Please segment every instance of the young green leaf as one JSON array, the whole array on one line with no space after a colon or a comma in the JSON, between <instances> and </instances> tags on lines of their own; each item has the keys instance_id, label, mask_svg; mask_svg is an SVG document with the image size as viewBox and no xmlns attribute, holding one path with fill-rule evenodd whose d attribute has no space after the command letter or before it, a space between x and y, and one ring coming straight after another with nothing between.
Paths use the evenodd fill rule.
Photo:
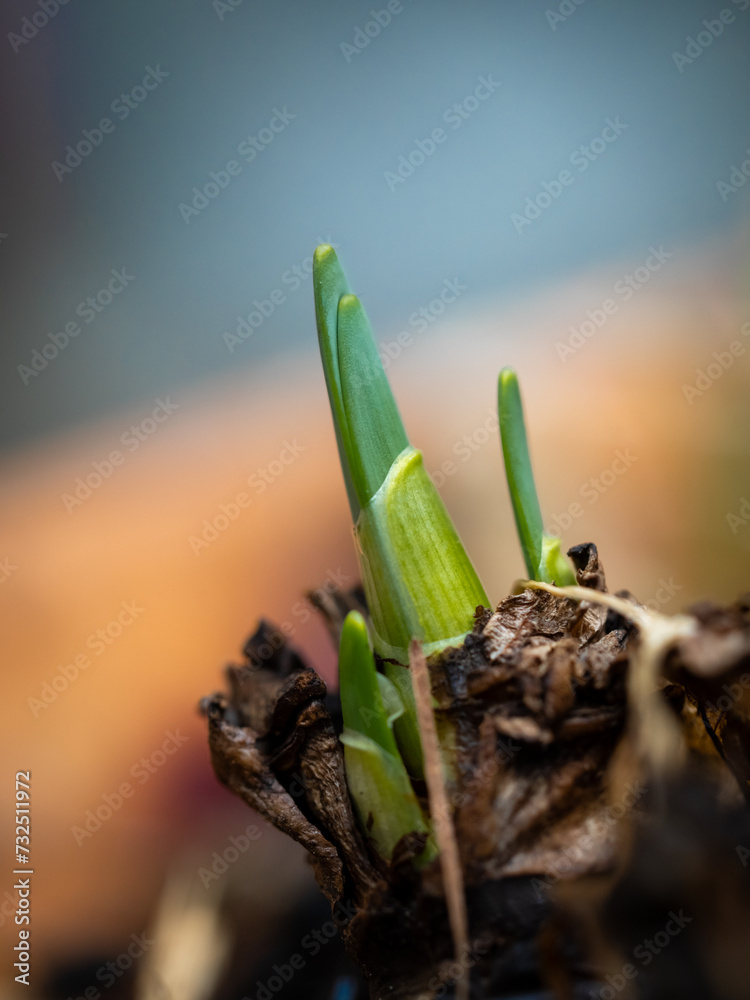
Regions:
<instances>
[{"instance_id":1,"label":"young green leaf","mask_svg":"<svg viewBox=\"0 0 750 1000\"><path fill-rule=\"evenodd\" d=\"M340 693L345 730L341 737L344 748L347 783L364 832L373 839L380 854L389 859L397 842L406 834L413 832L429 832L429 827L423 815L397 747L392 728L394 722L404 711L396 690L385 677L377 673L364 619L357 611L351 611L345 620L342 630L339 660Z\"/></svg>"},{"instance_id":2,"label":"young green leaf","mask_svg":"<svg viewBox=\"0 0 750 1000\"><path fill-rule=\"evenodd\" d=\"M364 508L381 487L398 456L410 446L379 356L370 324L360 300L354 294L345 294L339 299L337 329L339 377L342 390L345 416L348 424L350 449L348 457L360 506Z\"/></svg>"},{"instance_id":3,"label":"young green leaf","mask_svg":"<svg viewBox=\"0 0 750 1000\"><path fill-rule=\"evenodd\" d=\"M576 582L572 569L560 551L560 539L544 533L542 517L533 477L518 380L515 371L505 367L500 373L498 383L498 400L499 422L506 473L516 524L529 579L566 586Z\"/></svg>"},{"instance_id":4,"label":"young green leaf","mask_svg":"<svg viewBox=\"0 0 750 1000\"><path fill-rule=\"evenodd\" d=\"M358 612L351 610L344 621L341 634L339 652L339 674L340 696L344 726L351 731L356 731L371 739L393 756L398 756L398 750L392 730L393 719L396 714L393 701L389 701L389 713L386 712L364 617Z\"/></svg>"},{"instance_id":5,"label":"young green leaf","mask_svg":"<svg viewBox=\"0 0 750 1000\"><path fill-rule=\"evenodd\" d=\"M394 731L401 755L410 775L421 780L424 776L424 764L422 747L416 720L416 709L409 668L387 660L384 664L385 675L377 675L389 684L400 704L402 714L394 718Z\"/></svg>"},{"instance_id":6,"label":"young green leaf","mask_svg":"<svg viewBox=\"0 0 750 1000\"><path fill-rule=\"evenodd\" d=\"M344 413L338 365L337 322L339 301L342 295L351 292L348 282L334 250L330 245L322 244L315 250L313 260L313 288L319 344L341 464L353 519L358 516L359 506L351 479L348 456L352 450L350 441L344 437L349 433Z\"/></svg>"},{"instance_id":7,"label":"young green leaf","mask_svg":"<svg viewBox=\"0 0 750 1000\"><path fill-rule=\"evenodd\" d=\"M424 642L426 655L450 645L459 644L472 627L475 606L490 604L418 452L408 442L363 306L351 292L334 250L325 244L315 251L313 277L319 341L344 476L353 517L366 596L373 623L375 651L382 657L408 664L408 642L416 636Z\"/></svg>"}]
</instances>

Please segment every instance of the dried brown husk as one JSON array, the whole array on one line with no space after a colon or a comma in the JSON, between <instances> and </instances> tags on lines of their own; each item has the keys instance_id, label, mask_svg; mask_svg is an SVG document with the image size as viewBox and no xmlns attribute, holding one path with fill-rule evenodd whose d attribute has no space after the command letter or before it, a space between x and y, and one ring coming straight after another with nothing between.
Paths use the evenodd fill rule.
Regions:
<instances>
[{"instance_id":1,"label":"dried brown husk","mask_svg":"<svg viewBox=\"0 0 750 1000\"><path fill-rule=\"evenodd\" d=\"M474 627L462 647L449 649L428 661L441 741L455 750L454 776L448 787L467 898L470 938L467 954L456 957L445 905L439 859L420 870L414 864L424 840L416 835L403 838L389 863L380 858L356 822L346 787L338 707L319 677L288 644L269 643L273 630L264 621L245 647L246 664L228 669L229 691L204 700L212 759L218 778L269 821L307 848L320 885L332 904L349 903L356 912L343 931L347 948L367 976L372 998L448 997L459 970L470 970L473 998L490 997L505 986L536 988L545 983L561 999L623 979L622 996L694 996L660 991L656 960L637 967L638 987L621 972L631 952L655 921L689 901L696 913L672 954L683 961L660 963L667 982L682 982L674 968L692 968L705 996L750 996L750 948L732 948L710 928L728 926L750 938L750 870L736 846L750 848L747 798L750 794L750 605L746 599L727 609L705 604L691 611L691 627L665 650L655 691L679 729L686 755L656 767L643 749L637 719L646 706L635 703L627 682L641 643L647 642L629 618L590 600L579 602L530 587L503 599L494 611L478 607ZM607 583L594 544L571 548L579 585L604 595ZM332 596L322 608L334 638L349 607L362 608L362 591ZM696 927L706 924L706 946L695 950ZM663 844L675 841L684 849L671 855ZM705 876L717 872L714 890Z\"/></svg>"}]
</instances>

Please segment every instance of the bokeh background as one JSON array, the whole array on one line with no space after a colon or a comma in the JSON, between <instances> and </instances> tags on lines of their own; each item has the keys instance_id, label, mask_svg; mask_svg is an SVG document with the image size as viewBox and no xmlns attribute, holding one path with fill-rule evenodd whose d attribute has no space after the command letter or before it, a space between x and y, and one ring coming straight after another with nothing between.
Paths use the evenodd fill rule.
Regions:
<instances>
[{"instance_id":1,"label":"bokeh background","mask_svg":"<svg viewBox=\"0 0 750 1000\"><path fill-rule=\"evenodd\" d=\"M544 515L568 545L593 539L600 549L610 583L669 613L705 597L728 602L750 584L750 304L748 300L750 133L750 2L551 0L499 3L200 0L4 0L2 15L1 351L0 380L0 603L3 613L1 946L2 995L208 997L230 951L246 956L244 970L224 986L226 996L255 996L284 926L294 941L326 921L301 854L217 785L210 770L198 700L215 689L261 614L282 625L333 683L334 653L304 594L318 586L355 583L357 572L314 327L309 255L319 242L332 242L369 313L412 441L421 448L493 601L524 573L501 467L495 412L496 372L508 363L520 371ZM16 937L12 806L15 770L32 771L32 988L13 982ZM315 996L331 993L339 970L335 940L275 996ZM243 491L253 503L218 530L209 526ZM255 823L259 834L218 874L225 851ZM143 958L133 941L150 934ZM115 804L123 782L134 793Z\"/></svg>"}]
</instances>

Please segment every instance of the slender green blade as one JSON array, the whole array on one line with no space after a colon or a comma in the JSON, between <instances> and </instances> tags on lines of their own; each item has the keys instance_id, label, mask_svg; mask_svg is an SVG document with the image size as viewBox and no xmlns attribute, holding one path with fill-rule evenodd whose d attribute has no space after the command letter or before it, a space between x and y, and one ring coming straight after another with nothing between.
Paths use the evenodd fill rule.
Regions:
<instances>
[{"instance_id":1,"label":"slender green blade","mask_svg":"<svg viewBox=\"0 0 750 1000\"><path fill-rule=\"evenodd\" d=\"M393 756L402 755L408 772L419 779L424 775L421 743L417 729L413 693L407 667L386 663L386 676L377 672L369 641L367 626L361 614L352 610L347 616L343 624L340 642L339 665L340 696L345 727L351 731L357 731L371 739Z\"/></svg>"},{"instance_id":2,"label":"slender green blade","mask_svg":"<svg viewBox=\"0 0 750 1000\"><path fill-rule=\"evenodd\" d=\"M575 583L575 576L560 550L560 538L544 534L541 511L535 486L529 451L519 385L515 371L507 367L500 372L498 383L498 401L499 423L507 480L519 538L529 578L550 583L555 582L562 586Z\"/></svg>"},{"instance_id":3,"label":"slender green blade","mask_svg":"<svg viewBox=\"0 0 750 1000\"><path fill-rule=\"evenodd\" d=\"M339 656L339 677L342 711L345 729L361 733L374 741L391 755L398 756L398 750L389 719L393 717L393 704L387 714L383 701L374 659L370 646L366 623L360 612L351 611L347 616L342 627Z\"/></svg>"},{"instance_id":4,"label":"slender green blade","mask_svg":"<svg viewBox=\"0 0 750 1000\"><path fill-rule=\"evenodd\" d=\"M498 383L498 400L499 422L506 473L517 529L529 577L535 579L542 556L543 523L532 471L518 381L515 371L505 367L500 373Z\"/></svg>"},{"instance_id":5,"label":"slender green blade","mask_svg":"<svg viewBox=\"0 0 750 1000\"><path fill-rule=\"evenodd\" d=\"M429 828L423 815L398 749L392 727L405 713L396 688L388 679L377 673L364 619L357 611L347 614L342 630L339 660L340 694L344 722L343 743L348 787L364 832L373 839L379 852L386 858L390 857L397 842L406 834L413 832L428 832Z\"/></svg>"},{"instance_id":6,"label":"slender green blade","mask_svg":"<svg viewBox=\"0 0 750 1000\"><path fill-rule=\"evenodd\" d=\"M315 251L313 276L319 341L343 469L358 542L365 591L375 630L375 647L379 655L408 663L408 642L415 636L423 640L428 654L446 646L459 644L472 627L475 606L490 604L434 486L422 465L421 455L410 446L381 361L367 316L358 298L352 294L332 246L324 245Z\"/></svg>"},{"instance_id":7,"label":"slender green blade","mask_svg":"<svg viewBox=\"0 0 750 1000\"><path fill-rule=\"evenodd\" d=\"M342 295L350 293L351 289L334 249L330 245L322 244L316 248L313 257L313 286L317 329L323 367L333 418L334 426L342 469L353 519L357 518L360 506L352 481L349 458L353 450L353 443L350 437L345 415L339 374L337 328L339 302Z\"/></svg>"},{"instance_id":8,"label":"slender green blade","mask_svg":"<svg viewBox=\"0 0 750 1000\"><path fill-rule=\"evenodd\" d=\"M343 743L347 783L363 831L374 841L379 853L389 860L397 843L405 835L412 832L429 833L430 827L422 812L401 759L388 754L378 743L362 734L345 729L341 737ZM428 843L430 854L434 857L434 848Z\"/></svg>"},{"instance_id":9,"label":"slender green blade","mask_svg":"<svg viewBox=\"0 0 750 1000\"><path fill-rule=\"evenodd\" d=\"M403 761L410 775L421 780L424 778L424 759L421 741L416 720L416 707L409 669L398 663L386 661L384 667L386 679L390 682L402 706L402 714L394 720L394 732Z\"/></svg>"},{"instance_id":10,"label":"slender green blade","mask_svg":"<svg viewBox=\"0 0 750 1000\"><path fill-rule=\"evenodd\" d=\"M383 483L394 461L409 443L377 349L370 324L360 300L354 295L346 294L341 297L338 307L338 363L345 418L348 425L348 437L353 446L348 456L353 481L360 505L365 506Z\"/></svg>"}]
</instances>

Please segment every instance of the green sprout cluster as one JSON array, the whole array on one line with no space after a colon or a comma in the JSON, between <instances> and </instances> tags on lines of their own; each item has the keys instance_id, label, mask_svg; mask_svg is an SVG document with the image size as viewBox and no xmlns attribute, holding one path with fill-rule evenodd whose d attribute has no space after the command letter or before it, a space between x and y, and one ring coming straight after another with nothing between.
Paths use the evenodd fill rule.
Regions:
<instances>
[{"instance_id":1,"label":"green sprout cluster","mask_svg":"<svg viewBox=\"0 0 750 1000\"><path fill-rule=\"evenodd\" d=\"M383 857L390 858L397 842L407 833L429 833L429 820L423 813L412 782L424 778L422 750L410 673L408 648L411 639L419 639L428 658L450 646L460 646L472 627L477 607L491 605L438 493L423 464L421 454L409 442L379 356L370 324L360 300L353 294L333 247L321 244L313 257L313 280L319 344L370 619L371 636L363 616L351 611L342 628L339 662L340 691L344 724L343 741L348 785L363 829ZM560 539L545 534L530 461L518 381L514 372L506 367L499 375L498 399L501 440L512 506L529 579L566 586L576 580L560 548ZM449 770L449 747L445 747L444 766Z\"/></svg>"}]
</instances>

